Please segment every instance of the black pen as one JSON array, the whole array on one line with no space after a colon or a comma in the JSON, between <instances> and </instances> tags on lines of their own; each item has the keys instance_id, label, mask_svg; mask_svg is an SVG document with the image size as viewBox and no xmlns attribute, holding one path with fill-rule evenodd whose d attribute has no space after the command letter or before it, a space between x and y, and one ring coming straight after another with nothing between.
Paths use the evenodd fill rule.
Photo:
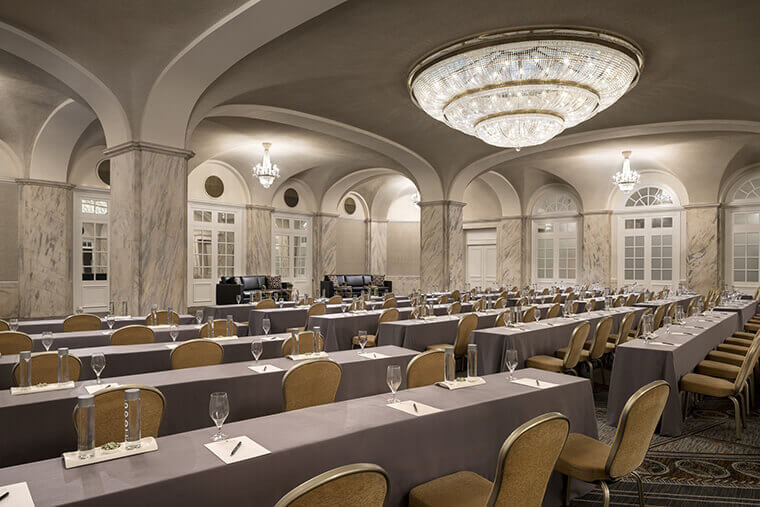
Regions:
<instances>
[{"instance_id":1,"label":"black pen","mask_svg":"<svg viewBox=\"0 0 760 507\"><path fill-rule=\"evenodd\" d=\"M243 440L239 441L238 442L232 451L230 455L231 456L233 456L241 446L242 445L242 441Z\"/></svg>"},{"instance_id":2,"label":"black pen","mask_svg":"<svg viewBox=\"0 0 760 507\"><path fill-rule=\"evenodd\" d=\"M413 405L415 412L418 412L418 409L416 403L413 403Z\"/></svg>"},{"instance_id":3,"label":"black pen","mask_svg":"<svg viewBox=\"0 0 760 507\"><path fill-rule=\"evenodd\" d=\"M0 495L0 501L4 500L5 498L9 496L10 492L11 491L7 491L1 494Z\"/></svg>"}]
</instances>

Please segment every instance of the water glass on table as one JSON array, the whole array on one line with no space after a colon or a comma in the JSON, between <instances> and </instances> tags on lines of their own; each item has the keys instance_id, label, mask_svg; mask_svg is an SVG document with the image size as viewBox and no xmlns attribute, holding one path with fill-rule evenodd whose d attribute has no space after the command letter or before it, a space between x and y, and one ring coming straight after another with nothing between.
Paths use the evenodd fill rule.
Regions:
<instances>
[{"instance_id":1,"label":"water glass on table","mask_svg":"<svg viewBox=\"0 0 760 507\"><path fill-rule=\"evenodd\" d=\"M96 383L99 384L101 383L100 376L104 369L106 365L106 361L105 357L103 353L96 353L91 356L91 367L96 375Z\"/></svg>"},{"instance_id":2,"label":"water glass on table","mask_svg":"<svg viewBox=\"0 0 760 507\"><path fill-rule=\"evenodd\" d=\"M266 317L262 319L262 328L264 332L265 335L268 335L271 328L271 322L269 318L270 317Z\"/></svg>"},{"instance_id":3,"label":"water glass on table","mask_svg":"<svg viewBox=\"0 0 760 507\"><path fill-rule=\"evenodd\" d=\"M222 433L222 426L229 414L229 404L228 397L226 392L215 392L210 395L209 413L212 420L216 424L217 432L212 437L212 441L219 441L228 437Z\"/></svg>"},{"instance_id":4,"label":"water glass on table","mask_svg":"<svg viewBox=\"0 0 760 507\"><path fill-rule=\"evenodd\" d=\"M19 326L19 320L16 318L11 318L9 322L9 327L11 331L17 331Z\"/></svg>"},{"instance_id":5,"label":"water glass on table","mask_svg":"<svg viewBox=\"0 0 760 507\"><path fill-rule=\"evenodd\" d=\"M672 324L672 318L669 316L665 316L663 319L663 327L665 328L665 332L668 337L670 335L670 331Z\"/></svg>"},{"instance_id":6,"label":"water glass on table","mask_svg":"<svg viewBox=\"0 0 760 507\"><path fill-rule=\"evenodd\" d=\"M241 302L242 297L241 294L236 294L235 299L237 304L240 304Z\"/></svg>"},{"instance_id":7,"label":"water glass on table","mask_svg":"<svg viewBox=\"0 0 760 507\"><path fill-rule=\"evenodd\" d=\"M176 340L179 334L178 326L176 324L172 323L170 326L170 336L173 342L176 342Z\"/></svg>"},{"instance_id":8,"label":"water glass on table","mask_svg":"<svg viewBox=\"0 0 760 507\"><path fill-rule=\"evenodd\" d=\"M42 343L46 351L50 351L49 350L53 342L53 333L50 331L44 331L42 334Z\"/></svg>"},{"instance_id":9,"label":"water glass on table","mask_svg":"<svg viewBox=\"0 0 760 507\"><path fill-rule=\"evenodd\" d=\"M257 363L263 352L263 340L259 337L254 337L251 346L251 351L254 358Z\"/></svg>"},{"instance_id":10,"label":"water glass on table","mask_svg":"<svg viewBox=\"0 0 760 507\"><path fill-rule=\"evenodd\" d=\"M109 329L108 334L112 334L113 332L113 328L115 323L115 319L114 314L110 313L105 317L106 323Z\"/></svg>"},{"instance_id":11,"label":"water glass on table","mask_svg":"<svg viewBox=\"0 0 760 507\"><path fill-rule=\"evenodd\" d=\"M358 333L358 340L361 350L361 352L363 352L366 345L368 339L367 336L367 331L365 330L359 330Z\"/></svg>"},{"instance_id":12,"label":"water glass on table","mask_svg":"<svg viewBox=\"0 0 760 507\"><path fill-rule=\"evenodd\" d=\"M387 368L387 376L386 378L387 384L391 390L392 396L388 401L388 403L394 403L398 402L398 397L397 399L396 393L401 384L401 369L399 365L389 365Z\"/></svg>"},{"instance_id":13,"label":"water glass on table","mask_svg":"<svg viewBox=\"0 0 760 507\"><path fill-rule=\"evenodd\" d=\"M195 315L196 322L198 326L201 326L201 324L203 320L203 310L196 310Z\"/></svg>"},{"instance_id":14,"label":"water glass on table","mask_svg":"<svg viewBox=\"0 0 760 507\"><path fill-rule=\"evenodd\" d=\"M518 355L517 350L513 349L507 349L505 352L505 365L509 373L509 380L514 380L514 372L518 365Z\"/></svg>"}]
</instances>

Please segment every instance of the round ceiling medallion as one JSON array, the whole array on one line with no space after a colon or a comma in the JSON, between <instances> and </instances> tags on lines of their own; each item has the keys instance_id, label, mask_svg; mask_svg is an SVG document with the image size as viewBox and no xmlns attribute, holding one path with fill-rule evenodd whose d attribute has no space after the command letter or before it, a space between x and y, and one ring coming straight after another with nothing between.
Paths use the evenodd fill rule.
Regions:
<instances>
[{"instance_id":1,"label":"round ceiling medallion","mask_svg":"<svg viewBox=\"0 0 760 507\"><path fill-rule=\"evenodd\" d=\"M110 159L106 159L99 162L97 166L96 171L98 178L105 184L110 186Z\"/></svg>"},{"instance_id":2,"label":"round ceiling medallion","mask_svg":"<svg viewBox=\"0 0 760 507\"><path fill-rule=\"evenodd\" d=\"M219 177L212 175L207 178L204 185L206 193L210 196L214 198L218 198L223 194L224 190L224 186L223 182Z\"/></svg>"},{"instance_id":3,"label":"round ceiling medallion","mask_svg":"<svg viewBox=\"0 0 760 507\"><path fill-rule=\"evenodd\" d=\"M345 210L347 214L352 215L356 210L356 203L354 199L350 197L348 197L344 202L344 210Z\"/></svg>"},{"instance_id":4,"label":"round ceiling medallion","mask_svg":"<svg viewBox=\"0 0 760 507\"><path fill-rule=\"evenodd\" d=\"M299 195L297 191L293 188L289 188L284 192L283 197L284 201L287 206L292 208L296 207L299 201Z\"/></svg>"}]
</instances>

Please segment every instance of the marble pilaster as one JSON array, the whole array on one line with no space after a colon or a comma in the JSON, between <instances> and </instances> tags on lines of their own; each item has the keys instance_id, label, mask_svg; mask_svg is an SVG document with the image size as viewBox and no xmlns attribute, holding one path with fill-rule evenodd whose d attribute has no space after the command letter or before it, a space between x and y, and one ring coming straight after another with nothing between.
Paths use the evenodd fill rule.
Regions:
<instances>
[{"instance_id":1,"label":"marble pilaster","mask_svg":"<svg viewBox=\"0 0 760 507\"><path fill-rule=\"evenodd\" d=\"M522 228L521 241L520 246L522 254L521 261L521 274L520 278L521 282L518 286L522 288L531 284L532 280L532 271L531 258L532 248L531 243L532 239L531 232L532 228L531 219L527 217L521 218Z\"/></svg>"},{"instance_id":2,"label":"marble pilaster","mask_svg":"<svg viewBox=\"0 0 760 507\"><path fill-rule=\"evenodd\" d=\"M319 293L320 283L326 274L334 274L336 269L337 229L337 215L327 214L317 214L314 219L313 258L313 273L314 295Z\"/></svg>"},{"instance_id":3,"label":"marble pilaster","mask_svg":"<svg viewBox=\"0 0 760 507\"><path fill-rule=\"evenodd\" d=\"M715 205L707 207L696 207L686 209L686 230L687 234L686 257L686 278L688 286L699 293L705 293L710 289L718 287L719 276L718 254L719 250L718 209Z\"/></svg>"},{"instance_id":4,"label":"marble pilaster","mask_svg":"<svg viewBox=\"0 0 760 507\"><path fill-rule=\"evenodd\" d=\"M273 208L267 207L249 205L246 210L247 243L246 247L247 269L246 273L253 274L268 274L272 269L271 255L272 227L272 214Z\"/></svg>"},{"instance_id":5,"label":"marble pilaster","mask_svg":"<svg viewBox=\"0 0 760 507\"><path fill-rule=\"evenodd\" d=\"M73 240L73 197L71 185L61 183L32 180L17 180L19 193L18 220L19 270L18 287L24 287L19 291L18 308L18 315L23 318L65 315L72 313L73 299L72 260Z\"/></svg>"},{"instance_id":6,"label":"marble pilaster","mask_svg":"<svg viewBox=\"0 0 760 507\"><path fill-rule=\"evenodd\" d=\"M19 298L18 281L0 281L0 318L6 319L13 317L17 317L19 314Z\"/></svg>"},{"instance_id":7,"label":"marble pilaster","mask_svg":"<svg viewBox=\"0 0 760 507\"><path fill-rule=\"evenodd\" d=\"M447 208L447 247L448 279L447 284L449 288L463 288L465 280L465 238L463 226L463 211L464 203L453 202L449 202Z\"/></svg>"},{"instance_id":8,"label":"marble pilaster","mask_svg":"<svg viewBox=\"0 0 760 507\"><path fill-rule=\"evenodd\" d=\"M379 221L373 220L369 222L369 270L371 274L386 274L387 268L387 230L388 226L387 221Z\"/></svg>"},{"instance_id":9,"label":"marble pilaster","mask_svg":"<svg viewBox=\"0 0 760 507\"><path fill-rule=\"evenodd\" d=\"M411 292L420 288L420 277L412 275L393 275L391 276L387 276L386 279L392 281L393 293L398 297L409 295Z\"/></svg>"},{"instance_id":10,"label":"marble pilaster","mask_svg":"<svg viewBox=\"0 0 760 507\"><path fill-rule=\"evenodd\" d=\"M420 219L420 288L424 291L429 291L436 287L441 290L445 282L447 264L445 246L444 205L437 203L419 203L421 208Z\"/></svg>"},{"instance_id":11,"label":"marble pilaster","mask_svg":"<svg viewBox=\"0 0 760 507\"><path fill-rule=\"evenodd\" d=\"M521 218L504 218L499 223L497 227L497 283L501 286L521 286L522 260L522 222Z\"/></svg>"},{"instance_id":12,"label":"marble pilaster","mask_svg":"<svg viewBox=\"0 0 760 507\"><path fill-rule=\"evenodd\" d=\"M606 287L610 285L611 277L611 212L606 212L597 214L588 214L583 216L582 241L582 270L580 278L584 283L599 283Z\"/></svg>"}]
</instances>

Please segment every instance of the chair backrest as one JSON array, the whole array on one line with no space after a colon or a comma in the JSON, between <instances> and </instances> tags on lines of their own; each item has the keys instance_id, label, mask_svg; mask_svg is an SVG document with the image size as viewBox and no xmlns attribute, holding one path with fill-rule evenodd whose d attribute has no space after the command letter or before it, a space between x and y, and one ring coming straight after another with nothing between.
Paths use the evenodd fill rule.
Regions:
<instances>
[{"instance_id":1,"label":"chair backrest","mask_svg":"<svg viewBox=\"0 0 760 507\"><path fill-rule=\"evenodd\" d=\"M171 351L170 357L171 369L178 369L222 364L224 349L219 343L203 339L196 339L183 342Z\"/></svg>"},{"instance_id":2,"label":"chair backrest","mask_svg":"<svg viewBox=\"0 0 760 507\"><path fill-rule=\"evenodd\" d=\"M623 318L619 326L619 331L618 336L616 342L616 346L624 343L628 341L630 332L636 315L635 312L628 312Z\"/></svg>"},{"instance_id":3,"label":"chair backrest","mask_svg":"<svg viewBox=\"0 0 760 507\"><path fill-rule=\"evenodd\" d=\"M577 301L572 301L571 303L572 313L577 315L579 307L579 302ZM567 301L570 301L569 297Z\"/></svg>"},{"instance_id":4,"label":"chair backrest","mask_svg":"<svg viewBox=\"0 0 760 507\"><path fill-rule=\"evenodd\" d=\"M495 327L505 326L509 320L510 314L510 310L508 310L501 312L497 317L494 326Z\"/></svg>"},{"instance_id":5,"label":"chair backrest","mask_svg":"<svg viewBox=\"0 0 760 507\"><path fill-rule=\"evenodd\" d=\"M455 302L451 304L451 313L452 315L461 313L461 303L457 301L455 301Z\"/></svg>"},{"instance_id":6,"label":"chair backrest","mask_svg":"<svg viewBox=\"0 0 760 507\"><path fill-rule=\"evenodd\" d=\"M285 373L282 382L283 402L285 411L326 404L333 402L340 383L342 372L340 365L330 360L311 360L298 363Z\"/></svg>"},{"instance_id":7,"label":"chair backrest","mask_svg":"<svg viewBox=\"0 0 760 507\"><path fill-rule=\"evenodd\" d=\"M555 318L559 316L561 311L561 305L558 303L554 303L547 311L546 318Z\"/></svg>"},{"instance_id":8,"label":"chair backrest","mask_svg":"<svg viewBox=\"0 0 760 507\"><path fill-rule=\"evenodd\" d=\"M399 317L399 311L393 307L389 309L385 309L380 315L378 319L378 324L385 322L391 322L398 321Z\"/></svg>"},{"instance_id":9,"label":"chair backrest","mask_svg":"<svg viewBox=\"0 0 760 507\"><path fill-rule=\"evenodd\" d=\"M626 301L625 306L633 306L635 303L637 298L637 294L633 293L632 293L630 294L629 294Z\"/></svg>"},{"instance_id":10,"label":"chair backrest","mask_svg":"<svg viewBox=\"0 0 760 507\"><path fill-rule=\"evenodd\" d=\"M537 311L538 313L538 308L535 306L531 306L525 310L523 314L523 321L524 323L531 322L535 322L535 318Z\"/></svg>"},{"instance_id":11,"label":"chair backrest","mask_svg":"<svg viewBox=\"0 0 760 507\"><path fill-rule=\"evenodd\" d=\"M599 359L606 351L606 346L614 321L611 316L607 316L598 322L594 334L594 341L590 350L590 359L593 360Z\"/></svg>"},{"instance_id":12,"label":"chair backrest","mask_svg":"<svg viewBox=\"0 0 760 507\"><path fill-rule=\"evenodd\" d=\"M268 299L263 299L256 304L256 309L271 309L276 308L276 304L274 300L272 299L266 298Z\"/></svg>"},{"instance_id":13,"label":"chair backrest","mask_svg":"<svg viewBox=\"0 0 760 507\"><path fill-rule=\"evenodd\" d=\"M311 305L307 313L307 325L308 323L308 317L312 316L316 316L325 315L327 310L325 303L316 303Z\"/></svg>"},{"instance_id":14,"label":"chair backrest","mask_svg":"<svg viewBox=\"0 0 760 507\"><path fill-rule=\"evenodd\" d=\"M561 300L562 294L558 293L556 293L552 299L552 303L555 304L557 304L561 302Z\"/></svg>"},{"instance_id":15,"label":"chair backrest","mask_svg":"<svg viewBox=\"0 0 760 507\"><path fill-rule=\"evenodd\" d=\"M33 351L33 341L30 336L24 333L16 331L0 331L0 354L8 355L13 354L17 354L23 351Z\"/></svg>"},{"instance_id":16,"label":"chair backrest","mask_svg":"<svg viewBox=\"0 0 760 507\"><path fill-rule=\"evenodd\" d=\"M568 350L563 361L563 367L567 369L572 369L578 364L583 346L590 331L590 322L584 321L574 328L569 343Z\"/></svg>"},{"instance_id":17,"label":"chair backrest","mask_svg":"<svg viewBox=\"0 0 760 507\"><path fill-rule=\"evenodd\" d=\"M461 356L465 354L469 343L470 335L473 330L477 327L478 317L473 312L464 316L459 320L456 338L454 344L454 348L455 356Z\"/></svg>"},{"instance_id":18,"label":"chair backrest","mask_svg":"<svg viewBox=\"0 0 760 507\"><path fill-rule=\"evenodd\" d=\"M646 293L644 292L641 292L636 300L636 303L641 303L645 301L646 297Z\"/></svg>"},{"instance_id":19,"label":"chair backrest","mask_svg":"<svg viewBox=\"0 0 760 507\"><path fill-rule=\"evenodd\" d=\"M623 408L618 424L614 441L607 459L605 469L611 478L623 477L633 471L641 465L647 452L654 432L659 421L670 391L670 385L663 380L658 380L642 387L630 397Z\"/></svg>"},{"instance_id":20,"label":"chair backrest","mask_svg":"<svg viewBox=\"0 0 760 507\"><path fill-rule=\"evenodd\" d=\"M677 306L677 302L674 302L669 305L668 306L667 310L664 316L666 315L672 318L675 318L675 311Z\"/></svg>"},{"instance_id":21,"label":"chair backrest","mask_svg":"<svg viewBox=\"0 0 760 507\"><path fill-rule=\"evenodd\" d=\"M141 325L129 325L115 330L111 336L111 345L128 345L154 343L155 339L155 333L151 328Z\"/></svg>"},{"instance_id":22,"label":"chair backrest","mask_svg":"<svg viewBox=\"0 0 760 507\"><path fill-rule=\"evenodd\" d=\"M440 295L437 301L437 304L447 304L449 299L448 295L446 294Z\"/></svg>"},{"instance_id":23,"label":"chair backrest","mask_svg":"<svg viewBox=\"0 0 760 507\"><path fill-rule=\"evenodd\" d=\"M486 506L528 505L539 506L543 503L546 487L569 434L569 419L560 413L552 412L537 417L523 424L514 430L502 445L499 453L495 478Z\"/></svg>"},{"instance_id":24,"label":"chair backrest","mask_svg":"<svg viewBox=\"0 0 760 507\"><path fill-rule=\"evenodd\" d=\"M549 288L545 288L541 291L541 295L549 295L550 291L549 293Z\"/></svg>"},{"instance_id":25,"label":"chair backrest","mask_svg":"<svg viewBox=\"0 0 760 507\"><path fill-rule=\"evenodd\" d=\"M148 315L145 320L145 325L169 325L169 314L168 310L162 310L156 312L156 321L154 324L152 314ZM179 325L180 321L180 317L178 313L172 310L171 315L172 324Z\"/></svg>"},{"instance_id":26,"label":"chair backrest","mask_svg":"<svg viewBox=\"0 0 760 507\"><path fill-rule=\"evenodd\" d=\"M33 354L31 360L31 366L32 386L41 383L46 383L50 384L58 382L58 352L42 352L44 353ZM69 380L77 382L80 376L82 365L81 361L77 356L68 353ZM18 386L20 373L19 368L19 363L16 363L12 370L12 377L15 385Z\"/></svg>"},{"instance_id":27,"label":"chair backrest","mask_svg":"<svg viewBox=\"0 0 760 507\"><path fill-rule=\"evenodd\" d=\"M484 303L484 299L481 298L473 303L472 310L474 312L483 310Z\"/></svg>"},{"instance_id":28,"label":"chair backrest","mask_svg":"<svg viewBox=\"0 0 760 507\"><path fill-rule=\"evenodd\" d=\"M9 331L10 329L9 323L4 320L0 319L0 332L5 331Z\"/></svg>"},{"instance_id":29,"label":"chair backrest","mask_svg":"<svg viewBox=\"0 0 760 507\"><path fill-rule=\"evenodd\" d=\"M572 301L576 299L576 294L573 292L569 292L566 297L566 301Z\"/></svg>"},{"instance_id":30,"label":"chair backrest","mask_svg":"<svg viewBox=\"0 0 760 507\"><path fill-rule=\"evenodd\" d=\"M222 336L227 336L227 323L226 319L215 319L213 322L213 337L209 332L209 327L208 322L203 325L200 330L199 334L200 338L210 338ZM232 321L232 327L231 331L233 335L237 335L237 325Z\"/></svg>"},{"instance_id":31,"label":"chair backrest","mask_svg":"<svg viewBox=\"0 0 760 507\"><path fill-rule=\"evenodd\" d=\"M689 303L686 310L685 315L687 316L691 316L694 312L695 306L698 299L697 298L693 298Z\"/></svg>"},{"instance_id":32,"label":"chair backrest","mask_svg":"<svg viewBox=\"0 0 760 507\"><path fill-rule=\"evenodd\" d=\"M298 339L298 350L295 349L295 344L292 336L287 338L283 343L281 349L283 358L289 355L293 355L306 353L310 353L314 351L314 333L311 331L304 331L297 333Z\"/></svg>"},{"instance_id":33,"label":"chair backrest","mask_svg":"<svg viewBox=\"0 0 760 507\"><path fill-rule=\"evenodd\" d=\"M165 396L156 388L144 385L123 385L116 387L110 388L99 391L94 394L95 406L95 446L100 446L109 442L125 442L124 405L125 390L135 388L140 389L141 437L152 436L157 438L166 405ZM75 428L78 434L79 429L76 425L76 419L77 407L73 411Z\"/></svg>"},{"instance_id":34,"label":"chair backrest","mask_svg":"<svg viewBox=\"0 0 760 507\"><path fill-rule=\"evenodd\" d=\"M382 305L382 308L385 309L392 308L396 308L397 306L397 302L395 298L388 298L390 299L385 299Z\"/></svg>"},{"instance_id":35,"label":"chair backrest","mask_svg":"<svg viewBox=\"0 0 760 507\"><path fill-rule=\"evenodd\" d=\"M328 299L327 304L341 304L343 301L342 295L334 295Z\"/></svg>"},{"instance_id":36,"label":"chair backrest","mask_svg":"<svg viewBox=\"0 0 760 507\"><path fill-rule=\"evenodd\" d=\"M659 329L662 323L663 318L669 306L664 304L659 306L658 306L654 313L653 320L653 330Z\"/></svg>"},{"instance_id":37,"label":"chair backrest","mask_svg":"<svg viewBox=\"0 0 760 507\"><path fill-rule=\"evenodd\" d=\"M506 298L502 297L500 297L495 301L494 306L495 309L500 309L505 308L506 304Z\"/></svg>"},{"instance_id":38,"label":"chair backrest","mask_svg":"<svg viewBox=\"0 0 760 507\"><path fill-rule=\"evenodd\" d=\"M470 300L470 293L468 292L462 295L461 301L464 302L469 302Z\"/></svg>"},{"instance_id":39,"label":"chair backrest","mask_svg":"<svg viewBox=\"0 0 760 507\"><path fill-rule=\"evenodd\" d=\"M393 292L389 292L384 295L384 300L393 299L395 299L395 296Z\"/></svg>"},{"instance_id":40,"label":"chair backrest","mask_svg":"<svg viewBox=\"0 0 760 507\"><path fill-rule=\"evenodd\" d=\"M613 307L622 307L625 301L625 297L621 295L614 300Z\"/></svg>"},{"instance_id":41,"label":"chair backrest","mask_svg":"<svg viewBox=\"0 0 760 507\"><path fill-rule=\"evenodd\" d=\"M459 290L455 290L451 292L450 297L450 298L454 300L458 300L460 296L460 292Z\"/></svg>"},{"instance_id":42,"label":"chair backrest","mask_svg":"<svg viewBox=\"0 0 760 507\"><path fill-rule=\"evenodd\" d=\"M365 463L360 463L335 468L317 476L301 484L286 494L276 503L275 507L349 506L383 507L387 501L390 484L390 480L386 471L377 465Z\"/></svg>"},{"instance_id":43,"label":"chair backrest","mask_svg":"<svg viewBox=\"0 0 760 507\"><path fill-rule=\"evenodd\" d=\"M98 316L90 314L79 314L68 316L63 322L63 332L88 331L100 330L102 326L101 320Z\"/></svg>"},{"instance_id":44,"label":"chair backrest","mask_svg":"<svg viewBox=\"0 0 760 507\"><path fill-rule=\"evenodd\" d=\"M416 356L408 363L406 371L407 388L412 388L430 385L444 380L444 350L438 349L424 352Z\"/></svg>"},{"instance_id":45,"label":"chair backrest","mask_svg":"<svg viewBox=\"0 0 760 507\"><path fill-rule=\"evenodd\" d=\"M738 374L734 382L735 394L738 394L741 390L749 375L753 370L758 360L758 356L760 355L760 329L755 334L752 344L743 361Z\"/></svg>"}]
</instances>

